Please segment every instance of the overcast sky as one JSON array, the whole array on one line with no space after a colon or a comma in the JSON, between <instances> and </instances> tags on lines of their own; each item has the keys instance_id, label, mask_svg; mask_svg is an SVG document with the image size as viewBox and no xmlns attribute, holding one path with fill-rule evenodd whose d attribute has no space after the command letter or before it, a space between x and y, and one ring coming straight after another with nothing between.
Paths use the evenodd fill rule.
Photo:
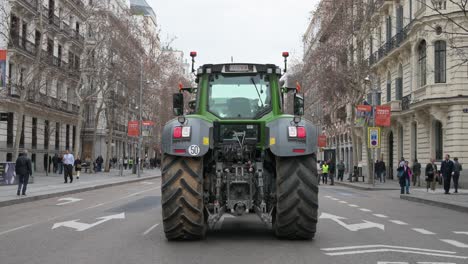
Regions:
<instances>
[{"instance_id":1,"label":"overcast sky","mask_svg":"<svg viewBox=\"0 0 468 264\"><path fill-rule=\"evenodd\" d=\"M198 51L197 64L230 62L232 55L235 62L273 63L282 66L281 52L288 50L293 58L302 58L302 36L307 28L310 15L318 0L289 0L285 1L273 0L147 0L154 10L158 18L158 24L162 29L161 40L164 41L176 37L171 46L183 51L187 58L189 51Z\"/></svg>"}]
</instances>

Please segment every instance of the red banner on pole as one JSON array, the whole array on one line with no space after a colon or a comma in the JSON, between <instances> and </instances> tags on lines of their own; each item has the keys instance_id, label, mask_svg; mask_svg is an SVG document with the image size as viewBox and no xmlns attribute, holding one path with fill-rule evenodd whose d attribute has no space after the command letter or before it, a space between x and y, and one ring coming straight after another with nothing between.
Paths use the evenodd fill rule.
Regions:
<instances>
[{"instance_id":1,"label":"red banner on pole","mask_svg":"<svg viewBox=\"0 0 468 264\"><path fill-rule=\"evenodd\" d=\"M327 143L327 139L326 135L319 135L318 138L318 147L322 148L325 147L326 147Z\"/></svg>"},{"instance_id":2,"label":"red banner on pole","mask_svg":"<svg viewBox=\"0 0 468 264\"><path fill-rule=\"evenodd\" d=\"M381 105L383 106L376 106L375 120L375 124L376 126L389 127L391 126L391 106L385 105Z\"/></svg>"},{"instance_id":3,"label":"red banner on pole","mask_svg":"<svg viewBox=\"0 0 468 264\"><path fill-rule=\"evenodd\" d=\"M357 111L362 112L371 112L372 110L372 106L370 105L357 105Z\"/></svg>"},{"instance_id":4,"label":"red banner on pole","mask_svg":"<svg viewBox=\"0 0 468 264\"><path fill-rule=\"evenodd\" d=\"M133 137L138 137L139 135L139 122L137 121L128 121L128 136Z\"/></svg>"}]
</instances>

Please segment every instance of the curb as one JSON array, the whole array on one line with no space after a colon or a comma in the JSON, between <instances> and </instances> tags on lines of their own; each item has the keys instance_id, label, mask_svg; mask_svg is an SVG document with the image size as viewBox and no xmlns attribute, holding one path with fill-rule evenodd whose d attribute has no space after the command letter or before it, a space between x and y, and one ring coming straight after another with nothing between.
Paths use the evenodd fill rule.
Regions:
<instances>
[{"instance_id":1,"label":"curb","mask_svg":"<svg viewBox=\"0 0 468 264\"><path fill-rule=\"evenodd\" d=\"M468 207L460 205L447 203L422 198L409 195L400 195L400 199L405 200L421 203L434 206L440 207L457 211L465 213L468 213Z\"/></svg>"},{"instance_id":2,"label":"curb","mask_svg":"<svg viewBox=\"0 0 468 264\"><path fill-rule=\"evenodd\" d=\"M338 185L347 187L362 190L371 191L375 191L392 190L400 190L400 188L392 187L382 187L384 188L377 187L379 188L371 187L367 187L356 185L351 184L353 183L349 183L339 182L335 181L335 185Z\"/></svg>"},{"instance_id":3,"label":"curb","mask_svg":"<svg viewBox=\"0 0 468 264\"><path fill-rule=\"evenodd\" d=\"M117 182L98 185L91 186L78 189L63 191L52 193L33 196L28 196L23 198L19 198L11 200L3 201L0 202L0 208L12 205L25 203L35 201L51 198L57 197L69 194L79 193L94 190L111 187L116 186L133 183L141 181L156 179L162 176L150 176L148 177L140 178L124 181Z\"/></svg>"}]
</instances>

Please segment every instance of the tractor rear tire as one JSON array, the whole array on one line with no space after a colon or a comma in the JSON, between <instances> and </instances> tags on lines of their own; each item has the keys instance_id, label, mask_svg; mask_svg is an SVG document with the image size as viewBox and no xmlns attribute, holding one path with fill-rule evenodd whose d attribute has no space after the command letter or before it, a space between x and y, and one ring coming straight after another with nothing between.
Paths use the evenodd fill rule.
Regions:
<instances>
[{"instance_id":1,"label":"tractor rear tire","mask_svg":"<svg viewBox=\"0 0 468 264\"><path fill-rule=\"evenodd\" d=\"M276 212L273 224L274 231L277 237L282 239L301 240L312 239L316 232L318 208L318 178L316 164L316 158L312 155L306 156L284 157L277 157L276 162L276 179L277 199Z\"/></svg>"},{"instance_id":2,"label":"tractor rear tire","mask_svg":"<svg viewBox=\"0 0 468 264\"><path fill-rule=\"evenodd\" d=\"M162 211L164 232L168 240L193 240L204 239L206 232L206 228L204 216L203 191L202 192L203 166L203 158L191 158L176 156L164 155L162 165L162 183L161 187L162 195Z\"/></svg>"}]
</instances>

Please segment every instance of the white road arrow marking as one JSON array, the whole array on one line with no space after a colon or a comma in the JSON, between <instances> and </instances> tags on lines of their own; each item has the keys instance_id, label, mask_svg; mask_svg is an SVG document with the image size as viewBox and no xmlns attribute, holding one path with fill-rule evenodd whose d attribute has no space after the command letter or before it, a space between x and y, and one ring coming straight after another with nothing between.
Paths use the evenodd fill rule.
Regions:
<instances>
[{"instance_id":1,"label":"white road arrow marking","mask_svg":"<svg viewBox=\"0 0 468 264\"><path fill-rule=\"evenodd\" d=\"M436 234L428 230L420 228L413 228L411 229L422 234L430 235L434 235Z\"/></svg>"},{"instance_id":2,"label":"white road arrow marking","mask_svg":"<svg viewBox=\"0 0 468 264\"><path fill-rule=\"evenodd\" d=\"M77 231L84 231L91 228L103 223L109 221L113 219L125 219L125 213L121 213L119 214L102 217L96 218L100 221L90 224L78 222L80 220L78 219L64 222L56 223L53 225L52 229L55 229L62 226L72 228L76 230Z\"/></svg>"},{"instance_id":3,"label":"white road arrow marking","mask_svg":"<svg viewBox=\"0 0 468 264\"><path fill-rule=\"evenodd\" d=\"M66 197L68 198L62 198L57 200L60 201L67 201L65 202L59 203L55 205L61 206L59 205L64 205L77 202L82 200L82 199L70 197Z\"/></svg>"},{"instance_id":4,"label":"white road arrow marking","mask_svg":"<svg viewBox=\"0 0 468 264\"><path fill-rule=\"evenodd\" d=\"M439 239L442 241L454 246L461 248L468 248L468 244L465 244L461 242L455 240L445 239Z\"/></svg>"},{"instance_id":5,"label":"white road arrow marking","mask_svg":"<svg viewBox=\"0 0 468 264\"><path fill-rule=\"evenodd\" d=\"M362 220L364 221L363 223L351 224L347 224L340 220L342 220L346 219L346 218L326 213L322 213L319 218L324 219L329 219L335 222L344 227L350 231L357 231L362 229L377 228L383 230L385 230L385 226L382 224L371 222L366 220Z\"/></svg>"},{"instance_id":6,"label":"white road arrow marking","mask_svg":"<svg viewBox=\"0 0 468 264\"><path fill-rule=\"evenodd\" d=\"M468 235L468 231L454 231L455 234L461 234Z\"/></svg>"}]
</instances>

